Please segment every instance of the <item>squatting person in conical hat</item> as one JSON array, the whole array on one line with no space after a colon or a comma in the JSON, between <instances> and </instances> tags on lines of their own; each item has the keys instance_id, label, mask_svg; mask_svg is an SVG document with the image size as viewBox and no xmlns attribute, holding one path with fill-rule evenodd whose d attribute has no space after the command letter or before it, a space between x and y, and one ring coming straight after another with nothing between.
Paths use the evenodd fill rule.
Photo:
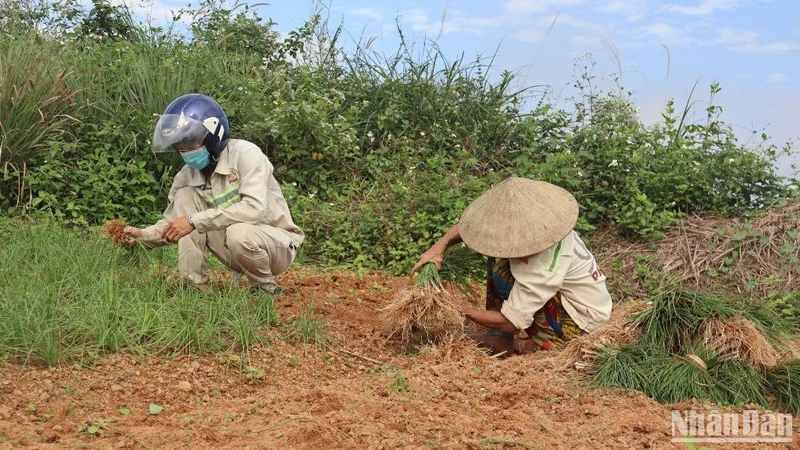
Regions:
<instances>
[{"instance_id":1,"label":"squatting person in conical hat","mask_svg":"<svg viewBox=\"0 0 800 450\"><path fill-rule=\"evenodd\" d=\"M273 166L264 153L254 144L245 140L231 139L228 120L221 106L210 97L200 94L188 94L175 99L166 109L158 121L152 139L153 150L156 154L173 151L179 152L185 164L175 177L168 195L169 203L160 221L146 228L125 227L125 233L152 247L177 243L179 271L182 279L208 293L209 276L205 255L207 248L233 272L235 282L245 273L253 290L271 295L278 293L274 276L289 268L304 240L304 233L293 221L280 187L273 174Z\"/></svg>"},{"instance_id":2,"label":"squatting person in conical hat","mask_svg":"<svg viewBox=\"0 0 800 450\"><path fill-rule=\"evenodd\" d=\"M612 301L606 286L606 278L597 265L594 257L573 228L578 218L578 205L576 199L564 189L549 183L510 176L468 205L457 224L422 255L412 270L412 274L430 261L441 267L446 248L462 241L473 250L488 257L486 309L466 308L465 314L467 318L488 328L487 332L470 336L492 353L515 354L514 337L523 329L540 349L557 350L572 338L591 332L611 317Z\"/></svg>"}]
</instances>

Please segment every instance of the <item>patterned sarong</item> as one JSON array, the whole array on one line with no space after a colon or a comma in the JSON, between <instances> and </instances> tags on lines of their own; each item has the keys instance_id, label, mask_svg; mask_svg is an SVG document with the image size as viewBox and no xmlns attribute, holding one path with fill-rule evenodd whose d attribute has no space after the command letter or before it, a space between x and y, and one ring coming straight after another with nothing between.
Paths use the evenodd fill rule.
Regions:
<instances>
[{"instance_id":1,"label":"patterned sarong","mask_svg":"<svg viewBox=\"0 0 800 450\"><path fill-rule=\"evenodd\" d=\"M561 303L560 293L553 296L543 307L534 314L532 325L525 330L532 341L542 350L561 350L568 341L584 333L571 318ZM509 260L489 257L487 265L487 281L486 310L499 310L509 295L514 283L514 278L510 270Z\"/></svg>"}]
</instances>

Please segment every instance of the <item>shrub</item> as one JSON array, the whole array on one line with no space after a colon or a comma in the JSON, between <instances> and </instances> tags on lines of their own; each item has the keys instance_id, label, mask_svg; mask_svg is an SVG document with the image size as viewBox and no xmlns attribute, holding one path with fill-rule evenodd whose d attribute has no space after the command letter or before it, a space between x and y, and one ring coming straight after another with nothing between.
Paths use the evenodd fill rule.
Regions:
<instances>
[{"instance_id":1,"label":"shrub","mask_svg":"<svg viewBox=\"0 0 800 450\"><path fill-rule=\"evenodd\" d=\"M281 41L272 33L272 23L258 20L243 2L229 6L210 0L194 11L182 10L178 16L192 18L188 35L134 24L125 10L48 9L30 17L14 16L15 28L37 36L31 55L52 50L55 41L38 30L43 21L62 24L54 28L63 42L58 55L37 56L41 74L70 73L63 81L63 93L83 107L69 109L80 123L65 122L43 134L38 145L22 145L24 167L6 168L0 177L0 208L48 213L70 224L97 224L122 213L129 222L147 221L163 210L167 190L181 161L175 156L153 157L149 141L157 116L171 100L188 92L203 92L219 100L230 118L233 136L253 141L269 154L298 224L308 233L304 254L312 261L405 273L419 254L455 223L468 202L510 174L545 180L570 190L581 204L580 231L613 224L626 235L656 239L688 213L738 215L759 208L789 192L773 167L779 152L765 139L754 149L738 144L713 99L720 87L712 84L703 123L688 122L698 104L690 101L679 113L670 102L661 123L646 127L639 118L632 95L619 86L607 93L597 83L585 59L574 80L578 93L571 109L560 109L536 97L536 86L513 90L514 74L506 72L495 77L490 57L448 59L434 40L411 45L403 36L396 52L386 55L369 51L370 41L347 52L338 42L342 29L328 31L317 15ZM80 39L80 25L107 17L120 19L106 24L113 31L133 23L136 40ZM22 50L9 36L0 37L0 48ZM26 126L13 125L16 134Z\"/></svg>"}]
</instances>

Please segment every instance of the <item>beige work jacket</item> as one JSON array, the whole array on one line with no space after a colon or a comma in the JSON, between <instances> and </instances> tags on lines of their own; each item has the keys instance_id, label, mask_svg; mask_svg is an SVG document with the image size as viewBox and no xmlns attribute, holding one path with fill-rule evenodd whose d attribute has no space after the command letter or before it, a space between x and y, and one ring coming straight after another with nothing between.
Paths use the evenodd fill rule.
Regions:
<instances>
[{"instance_id":1,"label":"beige work jacket","mask_svg":"<svg viewBox=\"0 0 800 450\"><path fill-rule=\"evenodd\" d=\"M611 317L612 301L606 286L606 277L597 266L594 256L590 253L576 232L572 231L562 240L546 250L528 257L510 259L510 269L515 281L508 298L501 307L501 313L520 330L528 328L533 322L533 315L560 291L563 308L581 329L590 333Z\"/></svg>"},{"instance_id":2,"label":"beige work jacket","mask_svg":"<svg viewBox=\"0 0 800 450\"><path fill-rule=\"evenodd\" d=\"M208 231L224 229L236 223L267 224L283 230L289 237L295 246L299 247L304 242L304 233L293 221L286 201L279 185L273 174L273 165L256 145L244 140L231 139L220 155L215 169L207 184L201 171L185 165L176 175L170 190L169 197L170 204L165 212L164 218L154 225L143 230L143 242L155 242L161 240L161 232L167 227L170 208L174 200L177 191L188 186L193 187L209 206L206 210L192 214L192 219L198 232L203 233Z\"/></svg>"}]
</instances>

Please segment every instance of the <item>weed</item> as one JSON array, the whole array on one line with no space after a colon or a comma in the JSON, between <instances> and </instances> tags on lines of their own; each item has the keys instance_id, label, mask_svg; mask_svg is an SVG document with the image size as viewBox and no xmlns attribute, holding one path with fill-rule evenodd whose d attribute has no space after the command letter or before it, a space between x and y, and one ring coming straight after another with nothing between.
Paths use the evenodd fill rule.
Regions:
<instances>
[{"instance_id":1,"label":"weed","mask_svg":"<svg viewBox=\"0 0 800 450\"><path fill-rule=\"evenodd\" d=\"M405 377L402 370L397 370L393 375L390 382L388 386L389 391L393 392L402 393L408 392L409 386L408 382Z\"/></svg>"},{"instance_id":2,"label":"weed","mask_svg":"<svg viewBox=\"0 0 800 450\"><path fill-rule=\"evenodd\" d=\"M332 342L327 333L327 325L314 317L313 305L307 305L304 311L297 317L291 318L284 326L286 338L294 342L306 344L314 343L326 349Z\"/></svg>"},{"instance_id":3,"label":"weed","mask_svg":"<svg viewBox=\"0 0 800 450\"><path fill-rule=\"evenodd\" d=\"M102 420L97 420L93 422L86 427L84 431L88 434L95 436L99 436L108 426L110 423L110 421L100 419Z\"/></svg>"}]
</instances>

